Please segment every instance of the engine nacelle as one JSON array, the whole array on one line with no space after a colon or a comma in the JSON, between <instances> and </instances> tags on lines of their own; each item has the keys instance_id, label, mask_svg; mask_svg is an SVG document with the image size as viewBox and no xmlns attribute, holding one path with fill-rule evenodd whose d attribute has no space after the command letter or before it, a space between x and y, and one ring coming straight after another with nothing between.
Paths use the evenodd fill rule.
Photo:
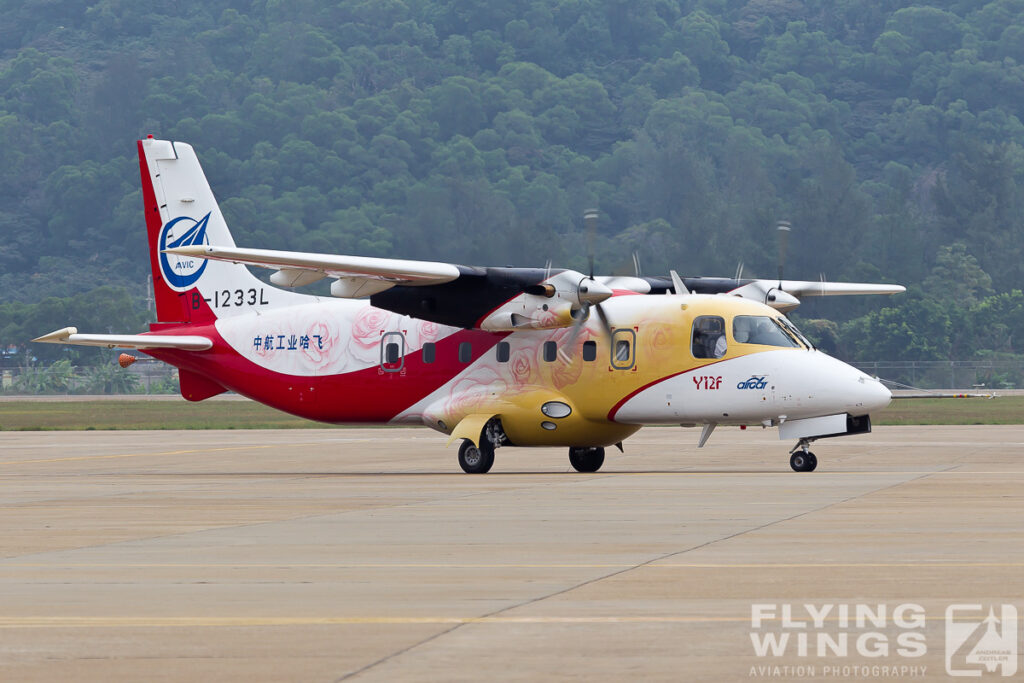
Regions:
<instances>
[{"instance_id":1,"label":"engine nacelle","mask_svg":"<svg viewBox=\"0 0 1024 683\"><path fill-rule=\"evenodd\" d=\"M555 298L549 299L545 297L529 294L522 294L491 313L480 322L480 329L488 331L514 331L520 329L552 329L570 326L574 321L572 316L573 306L570 301Z\"/></svg>"},{"instance_id":2,"label":"engine nacelle","mask_svg":"<svg viewBox=\"0 0 1024 683\"><path fill-rule=\"evenodd\" d=\"M571 326L575 321L573 314L589 304L598 303L611 296L613 292L602 284L575 271L562 271L542 282L531 286L522 294L516 296L491 312L480 322L480 329L491 331L513 331L519 329L553 329Z\"/></svg>"}]
</instances>

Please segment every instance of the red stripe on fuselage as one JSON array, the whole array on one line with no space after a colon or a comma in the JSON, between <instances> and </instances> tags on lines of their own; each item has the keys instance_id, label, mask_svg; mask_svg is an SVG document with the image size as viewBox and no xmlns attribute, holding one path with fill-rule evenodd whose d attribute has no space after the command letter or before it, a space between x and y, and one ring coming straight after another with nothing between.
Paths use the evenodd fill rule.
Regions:
<instances>
[{"instance_id":1,"label":"red stripe on fuselage","mask_svg":"<svg viewBox=\"0 0 1024 683\"><path fill-rule=\"evenodd\" d=\"M617 402L609 411L607 417L608 421L614 421L617 413L623 405L635 396L648 389L662 382L687 373L703 369L710 366L724 361L729 359L719 359L712 362L670 374L648 383L641 387L633 391Z\"/></svg>"},{"instance_id":2,"label":"red stripe on fuselage","mask_svg":"<svg viewBox=\"0 0 1024 683\"><path fill-rule=\"evenodd\" d=\"M463 330L435 342L435 363L424 363L420 352L406 354L403 372L386 372L378 366L347 373L321 376L298 376L279 373L260 366L241 355L220 336L213 324L178 328L185 334L206 336L215 342L208 351L196 352L167 349L151 349L145 353L170 364L203 375L238 393L286 412L309 419L333 423L383 423L389 421L458 375L505 337L509 333L490 333L477 330ZM473 345L470 363L458 362L458 346L465 341ZM174 334L171 330L163 329L161 334Z\"/></svg>"}]
</instances>

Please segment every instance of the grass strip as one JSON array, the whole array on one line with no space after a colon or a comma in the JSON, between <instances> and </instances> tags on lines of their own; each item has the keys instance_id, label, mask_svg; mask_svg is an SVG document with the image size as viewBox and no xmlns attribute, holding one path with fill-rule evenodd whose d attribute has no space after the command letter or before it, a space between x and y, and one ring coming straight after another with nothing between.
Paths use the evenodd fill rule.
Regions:
<instances>
[{"instance_id":1,"label":"grass strip","mask_svg":"<svg viewBox=\"0 0 1024 683\"><path fill-rule=\"evenodd\" d=\"M136 400L70 401L48 401L44 402L18 401L0 402L0 431L75 430L172 430L195 429L283 429L333 426L302 419L252 401L209 401L201 403L191 403L183 401L151 401L140 399Z\"/></svg>"},{"instance_id":2,"label":"grass strip","mask_svg":"<svg viewBox=\"0 0 1024 683\"><path fill-rule=\"evenodd\" d=\"M171 430L194 429L282 429L336 426L306 420L251 401L210 401L198 404L181 401L151 401L141 399L137 400L69 401L0 401L0 431L81 430ZM1024 395L991 399L896 399L886 410L872 416L874 425L987 425L1024 423Z\"/></svg>"}]
</instances>

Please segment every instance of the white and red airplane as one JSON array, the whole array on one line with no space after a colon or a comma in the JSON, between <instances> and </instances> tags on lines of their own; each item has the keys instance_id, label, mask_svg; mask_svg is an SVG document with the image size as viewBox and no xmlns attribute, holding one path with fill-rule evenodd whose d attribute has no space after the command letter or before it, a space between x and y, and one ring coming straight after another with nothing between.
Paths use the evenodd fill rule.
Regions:
<instances>
[{"instance_id":1,"label":"white and red airplane","mask_svg":"<svg viewBox=\"0 0 1024 683\"><path fill-rule=\"evenodd\" d=\"M301 417L332 423L422 424L461 440L459 463L467 473L487 473L499 446L566 446L574 469L592 473L603 465L605 446L618 445L645 424L703 425L698 447L703 446L717 425L778 426L781 438L798 440L790 453L793 470L813 471L817 459L808 447L815 439L870 431L870 413L888 405L891 393L876 379L815 349L782 313L799 304L798 296L897 293L905 288L892 285L711 278L593 276L570 270L470 267L446 263L268 250L236 247L191 145L150 138L137 142L158 320L145 334L81 334L72 326L40 337L34 341L140 350L179 369L181 395L196 402L229 390ZM329 298L290 291L325 278L332 278ZM251 274L247 265L273 269L269 285Z\"/></svg>"}]
</instances>

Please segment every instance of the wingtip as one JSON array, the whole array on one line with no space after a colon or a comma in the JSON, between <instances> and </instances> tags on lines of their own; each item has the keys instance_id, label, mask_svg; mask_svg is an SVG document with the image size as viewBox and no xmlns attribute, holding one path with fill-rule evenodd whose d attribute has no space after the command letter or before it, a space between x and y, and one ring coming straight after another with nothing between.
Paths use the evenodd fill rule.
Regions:
<instances>
[{"instance_id":1,"label":"wingtip","mask_svg":"<svg viewBox=\"0 0 1024 683\"><path fill-rule=\"evenodd\" d=\"M31 340L34 342L45 343L62 343L68 340L71 335L77 334L77 328L69 326Z\"/></svg>"}]
</instances>

